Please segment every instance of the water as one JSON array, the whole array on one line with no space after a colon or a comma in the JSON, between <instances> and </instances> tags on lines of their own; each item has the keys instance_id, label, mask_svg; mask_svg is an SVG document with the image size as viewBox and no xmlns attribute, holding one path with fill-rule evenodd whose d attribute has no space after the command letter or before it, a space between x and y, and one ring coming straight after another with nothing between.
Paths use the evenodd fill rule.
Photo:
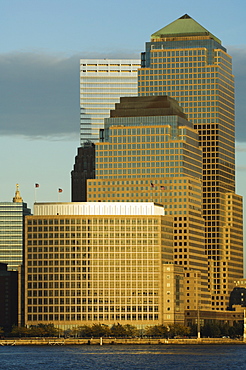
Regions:
<instances>
[{"instance_id":1,"label":"water","mask_svg":"<svg viewBox=\"0 0 246 370\"><path fill-rule=\"evenodd\" d=\"M0 369L9 370L15 369L20 370L38 370L42 369L49 370L75 370L79 369L92 370L161 370L163 369L174 370L224 369L222 370L246 369L246 347L243 345L147 345L109 345L99 346L93 345L89 346L85 345L81 346L73 345L75 346L16 346L8 347L4 346L0 347Z\"/></svg>"}]
</instances>

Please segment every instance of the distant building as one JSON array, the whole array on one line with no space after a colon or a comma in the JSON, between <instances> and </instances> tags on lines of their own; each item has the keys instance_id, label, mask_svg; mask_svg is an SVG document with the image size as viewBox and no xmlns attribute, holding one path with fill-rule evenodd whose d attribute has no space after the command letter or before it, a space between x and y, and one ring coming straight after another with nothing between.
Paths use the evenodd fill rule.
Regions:
<instances>
[{"instance_id":1,"label":"distant building","mask_svg":"<svg viewBox=\"0 0 246 370\"><path fill-rule=\"evenodd\" d=\"M99 131L104 125L104 118L109 116L110 109L114 109L115 103L119 102L119 98L122 96L132 96L137 95L137 91L138 87L137 82L137 71L140 66L140 60L130 59L81 59L80 62L80 145L88 141L95 142L99 142Z\"/></svg>"},{"instance_id":2,"label":"distant building","mask_svg":"<svg viewBox=\"0 0 246 370\"><path fill-rule=\"evenodd\" d=\"M245 309L246 305L246 279L239 279L241 280L234 281L234 287L230 294L229 305L228 309L231 310L241 311Z\"/></svg>"},{"instance_id":3,"label":"distant building","mask_svg":"<svg viewBox=\"0 0 246 370\"><path fill-rule=\"evenodd\" d=\"M8 265L8 270L18 270L18 266L22 264L23 258L24 230L24 217L31 214L31 211L23 201L20 195L19 187L17 183L15 197L13 198L13 202L0 202L0 262L4 263Z\"/></svg>"},{"instance_id":4,"label":"distant building","mask_svg":"<svg viewBox=\"0 0 246 370\"><path fill-rule=\"evenodd\" d=\"M71 197L72 202L79 202L86 201L87 187L87 179L91 179L95 178L95 145L90 142L86 142L78 149L78 153L75 158L75 162L74 167L71 173L71 188L72 192Z\"/></svg>"},{"instance_id":5,"label":"distant building","mask_svg":"<svg viewBox=\"0 0 246 370\"><path fill-rule=\"evenodd\" d=\"M26 326L50 323L65 330L83 324L90 325L97 322L109 325L119 322L125 324L141 326L184 322L183 289L183 267L173 265L173 231L171 218L164 215L164 207L153 203L77 203L35 203L34 208L34 215L26 218L25 288Z\"/></svg>"},{"instance_id":6,"label":"distant building","mask_svg":"<svg viewBox=\"0 0 246 370\"><path fill-rule=\"evenodd\" d=\"M17 325L18 323L18 271L7 271L7 264L3 263L0 263L0 322L0 327L3 327L5 330L10 331L13 325Z\"/></svg>"}]
</instances>

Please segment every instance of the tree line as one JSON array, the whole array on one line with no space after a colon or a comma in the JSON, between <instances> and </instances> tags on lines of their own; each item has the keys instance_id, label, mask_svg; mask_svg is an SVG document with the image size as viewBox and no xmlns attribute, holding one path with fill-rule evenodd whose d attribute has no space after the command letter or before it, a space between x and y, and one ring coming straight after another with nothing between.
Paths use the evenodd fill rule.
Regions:
<instances>
[{"instance_id":1,"label":"tree line","mask_svg":"<svg viewBox=\"0 0 246 370\"><path fill-rule=\"evenodd\" d=\"M197 325L187 326L181 324L148 326L143 329L140 329L132 325L122 325L118 323L111 326L99 324L77 326L71 329L65 330L65 331L57 328L52 324L39 324L35 326L25 327L14 326L10 333L4 333L4 329L0 328L0 335L16 337L56 337L60 336L81 338L104 337L127 338L139 337L158 338L193 337L197 336ZM224 336L233 338L238 337L243 335L243 322L234 322L233 326L216 322L209 322L202 326L201 327L201 337L220 337Z\"/></svg>"}]
</instances>

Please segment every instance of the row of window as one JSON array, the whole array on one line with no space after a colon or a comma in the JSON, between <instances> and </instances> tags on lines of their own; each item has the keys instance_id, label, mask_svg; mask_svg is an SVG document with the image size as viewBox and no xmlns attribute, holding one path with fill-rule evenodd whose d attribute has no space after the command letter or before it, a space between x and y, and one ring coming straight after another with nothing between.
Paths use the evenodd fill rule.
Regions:
<instances>
[{"instance_id":1,"label":"row of window","mask_svg":"<svg viewBox=\"0 0 246 370\"><path fill-rule=\"evenodd\" d=\"M67 315L61 314L43 314L45 315L39 314L33 314L35 315L28 314L28 321L99 321L105 321L110 320L114 321L121 320L130 320L128 321L135 320L158 320L160 315L156 314L120 314L98 314L87 314L65 314Z\"/></svg>"},{"instance_id":2,"label":"row of window","mask_svg":"<svg viewBox=\"0 0 246 370\"><path fill-rule=\"evenodd\" d=\"M28 217L28 225L51 225L55 224L56 225L60 224L61 225L68 224L66 225L72 224L70 225L77 224L110 224L114 225L123 224L130 224L134 225L139 224L139 225L144 224L142 225L151 224L158 224L160 220L151 218L146 219L146 218L120 219L117 218L113 219L104 218L100 219L88 219L82 218L72 219L74 218L68 219L38 219L33 219ZM185 180L181 182L186 182L186 180Z\"/></svg>"},{"instance_id":3,"label":"row of window","mask_svg":"<svg viewBox=\"0 0 246 370\"><path fill-rule=\"evenodd\" d=\"M28 306L28 311L29 313L44 312L158 312L160 307L156 306L72 306L68 305L70 306L36 306Z\"/></svg>"},{"instance_id":4,"label":"row of window","mask_svg":"<svg viewBox=\"0 0 246 370\"><path fill-rule=\"evenodd\" d=\"M104 226L93 226L87 225L85 226L48 226L38 226L28 227L28 232L48 232L58 231L62 232L66 231L85 231L89 232L94 231L108 231L112 232L119 231L124 232L122 231L134 232L139 231L137 232L146 231L150 232L153 231L158 231L158 226ZM103 188L102 191L110 191L119 190L121 189L109 188L107 190ZM177 192L179 193L174 193L175 196L183 194L182 192ZM133 187L129 189L126 190L134 190L134 189L138 190L138 188L133 188ZM94 189L95 193L97 190L95 187ZM83 237L84 237L87 236L82 233ZM172 195L169 192L169 196ZM77 235L79 233L77 233L73 235ZM185 191L184 195L186 195ZM79 235L81 236L80 232ZM148 189L147 187L146 190Z\"/></svg>"}]
</instances>

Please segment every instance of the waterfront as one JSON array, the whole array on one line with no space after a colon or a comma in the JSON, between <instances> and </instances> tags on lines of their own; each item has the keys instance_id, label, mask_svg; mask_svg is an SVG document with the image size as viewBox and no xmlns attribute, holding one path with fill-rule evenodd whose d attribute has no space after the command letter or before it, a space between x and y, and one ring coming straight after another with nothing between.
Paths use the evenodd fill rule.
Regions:
<instances>
[{"instance_id":1,"label":"waterfront","mask_svg":"<svg viewBox=\"0 0 246 370\"><path fill-rule=\"evenodd\" d=\"M75 370L81 369L90 370L148 370L157 370L168 369L172 370L187 369L191 370L208 369L221 369L226 370L241 369L245 369L246 357L246 353L245 346L233 345L226 345L126 345L80 346L76 345L72 346L0 346L0 369L10 370L14 369L23 370L35 369L36 370L64 370L68 369Z\"/></svg>"}]
</instances>

